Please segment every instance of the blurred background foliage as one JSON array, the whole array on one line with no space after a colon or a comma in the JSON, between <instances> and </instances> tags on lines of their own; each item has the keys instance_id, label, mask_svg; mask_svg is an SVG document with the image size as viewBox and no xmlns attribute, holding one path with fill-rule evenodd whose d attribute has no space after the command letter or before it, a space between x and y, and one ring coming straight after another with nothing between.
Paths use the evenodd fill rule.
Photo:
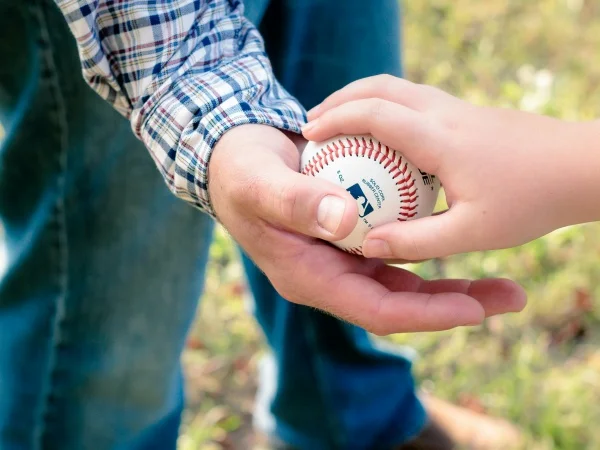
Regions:
<instances>
[{"instance_id":1,"label":"blurred background foliage","mask_svg":"<svg viewBox=\"0 0 600 450\"><path fill-rule=\"evenodd\" d=\"M483 326L438 333L395 335L388 340L414 347L420 353L414 368L423 390L481 413L503 417L519 425L525 434L527 449L600 449L600 333L600 224L566 228L522 247L508 250L464 255L409 267L424 277L507 277L519 281L529 292L529 305L523 313L489 319ZM417 82L431 84L476 104L518 108L572 120L600 118L600 2L596 0L429 0L404 2L404 56L407 78ZM218 229L202 304L184 359L188 378L188 404L180 449L261 448L251 437L251 414L257 358L264 349L259 332L248 310L247 293L236 249L222 229Z\"/></svg>"}]
</instances>

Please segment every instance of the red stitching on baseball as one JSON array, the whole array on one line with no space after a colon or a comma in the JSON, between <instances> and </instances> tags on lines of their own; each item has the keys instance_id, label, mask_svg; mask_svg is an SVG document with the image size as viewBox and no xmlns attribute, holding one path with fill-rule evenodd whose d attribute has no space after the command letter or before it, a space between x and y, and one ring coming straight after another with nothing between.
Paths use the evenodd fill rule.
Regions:
<instances>
[{"instance_id":1,"label":"red stitching on baseball","mask_svg":"<svg viewBox=\"0 0 600 450\"><path fill-rule=\"evenodd\" d=\"M345 251L354 255L362 256L363 255L362 250L362 246L358 247L345 248Z\"/></svg>"},{"instance_id":2,"label":"red stitching on baseball","mask_svg":"<svg viewBox=\"0 0 600 450\"><path fill-rule=\"evenodd\" d=\"M378 162L386 169L393 164L388 172L392 174L392 179L396 181L396 187L399 195L408 205L402 204L399 211L397 220L404 221L416 216L417 201L419 197L416 193L415 180L412 174L408 169L408 165L399 153L392 150L377 140L377 148L372 139L366 140L363 136L360 140L356 137L350 138L334 140L320 149L307 163L301 173L314 176L331 162L340 157L340 148L342 157L346 157L346 149L349 156L365 157ZM350 253L362 255L362 247L356 247L344 250ZM352 154L355 149L357 154Z\"/></svg>"}]
</instances>

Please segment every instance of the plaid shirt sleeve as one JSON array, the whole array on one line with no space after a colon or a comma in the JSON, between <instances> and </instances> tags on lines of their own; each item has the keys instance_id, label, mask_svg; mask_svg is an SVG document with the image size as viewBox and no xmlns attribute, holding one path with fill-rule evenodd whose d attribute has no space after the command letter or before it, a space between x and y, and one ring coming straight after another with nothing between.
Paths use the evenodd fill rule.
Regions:
<instances>
[{"instance_id":1,"label":"plaid shirt sleeve","mask_svg":"<svg viewBox=\"0 0 600 450\"><path fill-rule=\"evenodd\" d=\"M275 79L258 31L243 17L242 0L56 0L77 40L85 80L102 97L108 101L129 120L136 135L147 147L170 189L179 197L214 216L207 190L207 169L212 150L219 138L232 127L248 123L265 124L282 129L298 132L305 119L305 112L295 99L289 95Z\"/></svg>"}]
</instances>

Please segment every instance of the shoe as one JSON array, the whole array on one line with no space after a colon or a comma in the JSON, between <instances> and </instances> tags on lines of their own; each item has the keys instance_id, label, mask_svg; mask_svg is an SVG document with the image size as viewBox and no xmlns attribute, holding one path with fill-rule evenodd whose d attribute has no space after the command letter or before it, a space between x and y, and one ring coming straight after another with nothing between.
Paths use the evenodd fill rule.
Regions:
<instances>
[{"instance_id":1,"label":"shoe","mask_svg":"<svg viewBox=\"0 0 600 450\"><path fill-rule=\"evenodd\" d=\"M454 442L448 434L434 421L430 419L429 423L425 427L421 432L421 433L411 440L399 446L394 450L451 450L456 448Z\"/></svg>"},{"instance_id":2,"label":"shoe","mask_svg":"<svg viewBox=\"0 0 600 450\"><path fill-rule=\"evenodd\" d=\"M430 421L418 436L406 443L392 450L451 450L456 448L451 438L434 422ZM268 437L268 450L299 450L274 437Z\"/></svg>"},{"instance_id":3,"label":"shoe","mask_svg":"<svg viewBox=\"0 0 600 450\"><path fill-rule=\"evenodd\" d=\"M451 438L457 448L472 450L517 450L524 447L524 439L521 430L510 422L455 405L427 394L421 394L420 398L432 422ZM427 449L437 447L406 447L406 450ZM399 448L405 450L405 446Z\"/></svg>"},{"instance_id":4,"label":"shoe","mask_svg":"<svg viewBox=\"0 0 600 450\"><path fill-rule=\"evenodd\" d=\"M411 440L400 445L392 450L452 450L456 449L477 450L515 450L523 447L523 438L519 429L508 421L477 413L468 409L457 406L427 394L421 394L420 398L424 405L430 420L421 433ZM298 450L288 444L273 437L268 437L267 449L272 450Z\"/></svg>"}]
</instances>

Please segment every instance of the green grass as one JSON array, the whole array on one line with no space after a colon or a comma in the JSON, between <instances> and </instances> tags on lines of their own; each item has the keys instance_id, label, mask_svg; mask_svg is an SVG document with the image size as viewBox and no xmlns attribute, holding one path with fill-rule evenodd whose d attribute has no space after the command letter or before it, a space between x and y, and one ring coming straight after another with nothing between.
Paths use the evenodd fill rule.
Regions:
<instances>
[{"instance_id":1,"label":"green grass","mask_svg":"<svg viewBox=\"0 0 600 450\"><path fill-rule=\"evenodd\" d=\"M459 404L473 398L489 414L506 418L519 425L528 437L527 449L600 449L600 429L591 425L600 423L600 306L600 272L600 224L594 224L561 230L517 249L464 255L411 267L422 276L478 277L491 276L508 277L519 281L529 292L529 305L522 313L491 318L481 327L455 329L449 332L396 335L389 338L393 342L414 347L420 355L415 364L415 373L423 389ZM209 271L208 286L196 327L192 335L192 349L187 352L185 360L188 369L190 406L184 435L181 448L224 448L214 442L238 442L250 436L249 424L255 375L255 363L262 347L259 333L246 308L240 283L241 269L235 250L223 231L219 230ZM230 448L249 448L235 445Z\"/></svg>"},{"instance_id":2,"label":"green grass","mask_svg":"<svg viewBox=\"0 0 600 450\"><path fill-rule=\"evenodd\" d=\"M424 277L509 277L523 284L529 295L529 305L522 313L489 319L482 327L456 329L450 332L397 335L388 339L414 347L420 353L414 369L423 389L460 404L474 401L489 414L509 419L520 426L528 438L526 449L600 449L600 362L600 223L564 229L524 246L509 250L464 255L410 267ZM418 82L433 84L478 104L515 107L569 119L587 119L600 116L600 6L596 0L539 0L531 3L520 0L430 0L405 2L405 38L407 77ZM250 448L250 420L256 361L263 347L260 334L245 307L241 268L232 244L220 229L213 247L207 287L191 346L185 357L190 404L180 444L180 449Z\"/></svg>"},{"instance_id":3,"label":"green grass","mask_svg":"<svg viewBox=\"0 0 600 450\"><path fill-rule=\"evenodd\" d=\"M393 341L415 347L421 356L416 365L416 372L424 387L441 397L459 402L465 396L478 398L488 413L510 419L523 428L530 438L530 448L557 449L600 449L600 430L591 424L600 423L600 319L598 297L600 293L598 258L600 254L600 225L593 225L565 229L517 249L462 256L448 259L441 267L444 274L453 277L501 276L517 280L526 288L529 295L529 304L523 313L489 319L482 327L460 329L448 332L392 336ZM429 263L415 269L420 273L431 275L437 270Z\"/></svg>"}]
</instances>

